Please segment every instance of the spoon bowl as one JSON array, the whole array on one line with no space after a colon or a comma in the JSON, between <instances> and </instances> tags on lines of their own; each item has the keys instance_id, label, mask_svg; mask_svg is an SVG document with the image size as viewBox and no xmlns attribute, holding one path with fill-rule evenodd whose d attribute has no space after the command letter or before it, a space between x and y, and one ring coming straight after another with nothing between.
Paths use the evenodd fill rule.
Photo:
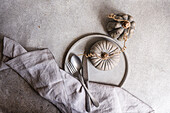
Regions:
<instances>
[{"instance_id":1,"label":"spoon bowl","mask_svg":"<svg viewBox=\"0 0 170 113\"><path fill-rule=\"evenodd\" d=\"M80 71L82 67L82 63L80 59L77 55L73 54L70 61L71 61L71 62L78 71L80 72Z\"/></svg>"}]
</instances>

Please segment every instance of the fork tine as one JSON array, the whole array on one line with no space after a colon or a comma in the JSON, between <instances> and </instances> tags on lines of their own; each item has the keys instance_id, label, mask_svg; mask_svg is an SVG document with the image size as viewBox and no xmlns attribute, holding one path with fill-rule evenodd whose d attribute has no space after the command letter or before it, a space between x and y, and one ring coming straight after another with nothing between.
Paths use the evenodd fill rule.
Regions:
<instances>
[{"instance_id":1,"label":"fork tine","mask_svg":"<svg viewBox=\"0 0 170 113\"><path fill-rule=\"evenodd\" d=\"M76 72L74 67L70 61L69 65L70 63L70 68L71 68L73 73L75 73Z\"/></svg>"},{"instance_id":2,"label":"fork tine","mask_svg":"<svg viewBox=\"0 0 170 113\"><path fill-rule=\"evenodd\" d=\"M77 71L75 67L74 67L72 63L70 63L71 66L75 74Z\"/></svg>"},{"instance_id":3,"label":"fork tine","mask_svg":"<svg viewBox=\"0 0 170 113\"><path fill-rule=\"evenodd\" d=\"M71 74L73 74L73 72L70 66L70 65L69 61L66 65Z\"/></svg>"},{"instance_id":4,"label":"fork tine","mask_svg":"<svg viewBox=\"0 0 170 113\"><path fill-rule=\"evenodd\" d=\"M66 65L69 70L71 73L72 74L76 74L74 73L79 72L77 70L71 62L68 62Z\"/></svg>"},{"instance_id":5,"label":"fork tine","mask_svg":"<svg viewBox=\"0 0 170 113\"><path fill-rule=\"evenodd\" d=\"M68 62L66 65L68 70L70 71Z\"/></svg>"}]
</instances>

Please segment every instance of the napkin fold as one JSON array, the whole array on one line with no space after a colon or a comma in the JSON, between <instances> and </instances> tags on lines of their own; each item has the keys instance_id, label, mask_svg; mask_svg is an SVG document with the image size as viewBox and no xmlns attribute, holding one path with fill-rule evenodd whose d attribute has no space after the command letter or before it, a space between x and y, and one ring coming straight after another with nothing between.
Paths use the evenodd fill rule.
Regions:
<instances>
[{"instance_id":1,"label":"napkin fold","mask_svg":"<svg viewBox=\"0 0 170 113\"><path fill-rule=\"evenodd\" d=\"M51 102L63 113L86 113L85 104L86 99L85 98L85 91L80 82L68 73L61 69L59 67L56 62L54 57L51 52L47 49L38 50L29 52L25 49L18 43L11 39L4 37L3 44L3 57L0 68L0 71L6 69L11 68L17 73L26 81L31 85L33 89L39 93L39 95ZM98 108L92 105L91 113L152 113L155 111L151 107L128 92L122 88L113 86L94 83L90 82L89 89L93 96L99 101L100 105Z\"/></svg>"}]
</instances>

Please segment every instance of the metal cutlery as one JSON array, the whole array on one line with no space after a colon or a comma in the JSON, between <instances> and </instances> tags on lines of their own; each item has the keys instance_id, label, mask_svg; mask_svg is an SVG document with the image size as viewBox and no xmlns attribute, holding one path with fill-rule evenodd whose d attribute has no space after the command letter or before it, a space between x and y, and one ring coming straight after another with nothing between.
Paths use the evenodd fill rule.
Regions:
<instances>
[{"instance_id":1,"label":"metal cutlery","mask_svg":"<svg viewBox=\"0 0 170 113\"><path fill-rule=\"evenodd\" d=\"M94 106L98 107L99 105L99 103L93 96L89 91L83 81L83 78L78 71L71 62L68 62L66 65L71 74L74 74L72 75L77 76L80 82L89 96L90 97L92 102L94 105Z\"/></svg>"},{"instance_id":2,"label":"metal cutlery","mask_svg":"<svg viewBox=\"0 0 170 113\"><path fill-rule=\"evenodd\" d=\"M87 61L87 57L85 56L84 55L82 61L83 69L83 73L82 73L85 83L87 87L88 89L89 87L89 81L88 72ZM86 93L86 109L89 113L91 110L91 102L90 98ZM85 51L84 54L86 54Z\"/></svg>"}]
</instances>

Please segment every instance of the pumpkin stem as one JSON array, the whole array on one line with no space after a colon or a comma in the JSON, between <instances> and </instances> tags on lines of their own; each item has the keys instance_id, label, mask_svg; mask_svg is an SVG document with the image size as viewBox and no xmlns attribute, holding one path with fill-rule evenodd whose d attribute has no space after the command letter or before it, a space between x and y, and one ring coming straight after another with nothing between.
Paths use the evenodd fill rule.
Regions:
<instances>
[{"instance_id":1,"label":"pumpkin stem","mask_svg":"<svg viewBox=\"0 0 170 113\"><path fill-rule=\"evenodd\" d=\"M131 26L129 21L125 20L127 21L125 21L122 23L122 27L126 29L130 27Z\"/></svg>"},{"instance_id":2,"label":"pumpkin stem","mask_svg":"<svg viewBox=\"0 0 170 113\"><path fill-rule=\"evenodd\" d=\"M109 55L109 54L105 52L101 54L101 56L103 59L107 59Z\"/></svg>"}]
</instances>

